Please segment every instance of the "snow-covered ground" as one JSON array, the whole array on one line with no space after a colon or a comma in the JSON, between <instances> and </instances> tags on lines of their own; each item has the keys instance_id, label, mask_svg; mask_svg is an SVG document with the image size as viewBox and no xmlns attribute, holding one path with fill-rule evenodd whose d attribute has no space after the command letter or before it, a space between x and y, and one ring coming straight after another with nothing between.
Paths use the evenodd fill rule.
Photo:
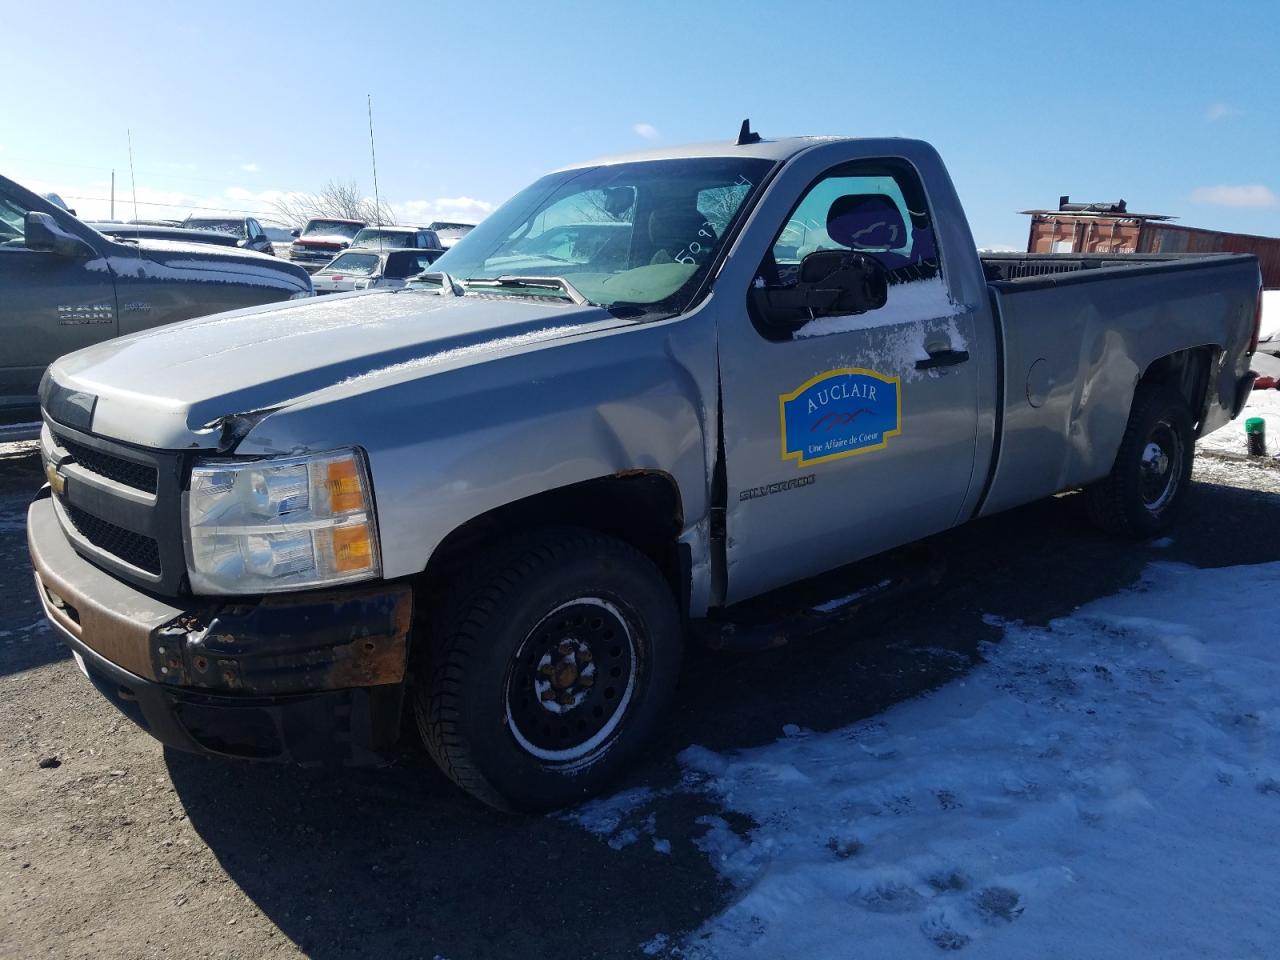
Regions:
<instances>
[{"instance_id":1,"label":"snow-covered ground","mask_svg":"<svg viewBox=\"0 0 1280 960\"><path fill-rule=\"evenodd\" d=\"M1245 421L1252 417L1262 417L1266 422L1267 449L1270 454L1280 453L1280 390L1276 389L1254 390L1240 417L1198 441L1197 448L1201 450L1247 454L1247 442L1245 432Z\"/></svg>"},{"instance_id":2,"label":"snow-covered ground","mask_svg":"<svg viewBox=\"0 0 1280 960\"><path fill-rule=\"evenodd\" d=\"M693 746L681 755L685 779L674 789L705 795L723 810L749 815L757 825L743 837L718 816L706 817L700 847L738 892L728 909L682 941L667 932L640 946L651 956L674 958L912 958L954 951L985 958L1256 958L1280 956L1277 846L1280 818L1280 563L1207 570L1163 562L1150 565L1136 586L1041 628L988 617L1004 636L964 678L869 721L823 734L787 726L773 745L728 755ZM655 794L642 788L586 805L570 816L616 849L639 841L666 848L647 809Z\"/></svg>"}]
</instances>

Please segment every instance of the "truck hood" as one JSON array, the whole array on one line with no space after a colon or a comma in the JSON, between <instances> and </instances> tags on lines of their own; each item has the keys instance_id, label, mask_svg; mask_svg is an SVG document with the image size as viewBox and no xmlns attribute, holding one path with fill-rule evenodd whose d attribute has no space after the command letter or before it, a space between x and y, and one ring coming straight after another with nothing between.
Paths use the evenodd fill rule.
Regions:
<instances>
[{"instance_id":1,"label":"truck hood","mask_svg":"<svg viewBox=\"0 0 1280 960\"><path fill-rule=\"evenodd\" d=\"M92 432L158 450L217 447L223 418L286 406L307 395L342 382L359 379L362 387L374 388L382 376L402 372L409 364L423 375L493 359L545 342L636 322L617 319L601 308L538 300L484 296L443 297L429 291L401 290L337 295L212 315L108 341L62 357L49 370L57 386L93 396Z\"/></svg>"},{"instance_id":2,"label":"truck hood","mask_svg":"<svg viewBox=\"0 0 1280 960\"><path fill-rule=\"evenodd\" d=\"M243 248L195 242L146 239L124 241L111 237L110 264L112 272L125 277L155 275L155 265L163 268L163 274L172 278L247 283L262 282L299 292L310 291L310 277L302 267L266 254ZM144 258L148 264L139 263Z\"/></svg>"}]
</instances>

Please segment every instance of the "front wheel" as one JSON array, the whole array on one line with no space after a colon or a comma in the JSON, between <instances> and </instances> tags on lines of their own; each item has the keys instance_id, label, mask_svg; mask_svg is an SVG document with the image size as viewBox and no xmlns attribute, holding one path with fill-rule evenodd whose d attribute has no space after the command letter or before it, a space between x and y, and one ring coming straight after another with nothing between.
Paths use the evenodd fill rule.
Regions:
<instances>
[{"instance_id":1,"label":"front wheel","mask_svg":"<svg viewBox=\"0 0 1280 960\"><path fill-rule=\"evenodd\" d=\"M681 656L680 622L669 586L649 558L623 542L588 531L562 530L547 532L492 557L481 568L491 571L488 581L439 617L440 632L430 651L426 682L414 688L414 706L419 729L430 754L455 782L486 803L502 809L546 810L575 803L597 792L629 762L658 725L673 693Z\"/></svg>"},{"instance_id":2,"label":"front wheel","mask_svg":"<svg viewBox=\"0 0 1280 960\"><path fill-rule=\"evenodd\" d=\"M1171 527L1182 507L1190 485L1194 453L1194 427L1191 414L1181 395L1167 387L1155 385L1138 385L1130 415L1112 471L1107 477L1086 489L1086 496L1091 518L1103 529L1126 537L1147 538L1161 535Z\"/></svg>"}]
</instances>

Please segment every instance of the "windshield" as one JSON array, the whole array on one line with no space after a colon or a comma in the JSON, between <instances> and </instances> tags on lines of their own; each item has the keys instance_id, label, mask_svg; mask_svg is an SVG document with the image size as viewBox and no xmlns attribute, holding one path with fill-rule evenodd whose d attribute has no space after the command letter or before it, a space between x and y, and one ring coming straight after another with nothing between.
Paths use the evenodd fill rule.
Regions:
<instances>
[{"instance_id":1,"label":"windshield","mask_svg":"<svg viewBox=\"0 0 1280 960\"><path fill-rule=\"evenodd\" d=\"M380 244L389 247L412 247L415 234L414 231L364 228L355 235L352 246L376 246Z\"/></svg>"},{"instance_id":2,"label":"windshield","mask_svg":"<svg viewBox=\"0 0 1280 960\"><path fill-rule=\"evenodd\" d=\"M605 306L638 306L650 311L678 313L688 305L746 200L772 166L771 161L745 158L701 158L636 162L564 171L544 177L503 205L460 240L432 266L458 281L488 288L483 282L509 277L557 277L569 281L588 301ZM559 286L504 283L500 292L522 296L567 296Z\"/></svg>"},{"instance_id":3,"label":"windshield","mask_svg":"<svg viewBox=\"0 0 1280 960\"><path fill-rule=\"evenodd\" d=\"M316 219L309 221L302 235L306 236L317 235L337 235L352 239L362 228L362 224L344 221Z\"/></svg>"},{"instance_id":4,"label":"windshield","mask_svg":"<svg viewBox=\"0 0 1280 960\"><path fill-rule=\"evenodd\" d=\"M245 236L244 220L229 220L209 218L189 218L183 223L184 227L191 229L229 233L241 238Z\"/></svg>"},{"instance_id":5,"label":"windshield","mask_svg":"<svg viewBox=\"0 0 1280 960\"><path fill-rule=\"evenodd\" d=\"M369 276L375 272L379 263L379 256L375 254L360 254L347 252L339 256L324 268L321 272L325 274L340 274L358 276Z\"/></svg>"}]
</instances>

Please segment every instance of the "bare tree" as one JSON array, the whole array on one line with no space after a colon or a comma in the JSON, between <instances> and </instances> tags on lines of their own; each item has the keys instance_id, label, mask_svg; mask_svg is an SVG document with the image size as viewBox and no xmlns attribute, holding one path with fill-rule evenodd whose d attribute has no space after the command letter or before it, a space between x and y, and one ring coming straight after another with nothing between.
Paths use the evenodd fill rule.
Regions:
<instances>
[{"instance_id":1,"label":"bare tree","mask_svg":"<svg viewBox=\"0 0 1280 960\"><path fill-rule=\"evenodd\" d=\"M302 227L310 218L325 217L361 220L367 223L379 225L393 225L397 222L394 214L386 203L377 203L371 198L363 196L355 181L342 181L330 180L319 193L293 193L270 203L275 214L291 226Z\"/></svg>"}]
</instances>

